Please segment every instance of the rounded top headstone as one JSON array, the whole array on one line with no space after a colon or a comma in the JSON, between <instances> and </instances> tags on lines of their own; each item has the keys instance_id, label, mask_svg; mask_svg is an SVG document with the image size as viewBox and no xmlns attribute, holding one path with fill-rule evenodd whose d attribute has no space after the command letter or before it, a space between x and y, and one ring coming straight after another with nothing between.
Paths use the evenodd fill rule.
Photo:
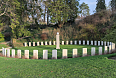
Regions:
<instances>
[{"instance_id":1,"label":"rounded top headstone","mask_svg":"<svg viewBox=\"0 0 116 78\"><path fill-rule=\"evenodd\" d=\"M59 32L57 32L57 35L59 35Z\"/></svg>"}]
</instances>

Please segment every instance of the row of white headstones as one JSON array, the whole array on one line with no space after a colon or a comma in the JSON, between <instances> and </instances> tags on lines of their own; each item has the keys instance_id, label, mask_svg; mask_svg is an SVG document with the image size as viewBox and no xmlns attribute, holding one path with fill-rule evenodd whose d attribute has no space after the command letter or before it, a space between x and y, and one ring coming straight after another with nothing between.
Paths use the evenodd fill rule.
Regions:
<instances>
[{"instance_id":1,"label":"row of white headstones","mask_svg":"<svg viewBox=\"0 0 116 78\"><path fill-rule=\"evenodd\" d=\"M109 42L107 42L107 46L109 47L109 43L110 43L110 45L113 43ZM94 45L97 45L97 41L94 41ZM56 41L53 41L53 45L57 44L56 43ZM74 44L77 45L77 41L74 41ZM81 45L81 40L79 40L79 45ZM85 40L83 40L83 45L85 45ZM44 45L43 42L44 41L41 41L41 45ZM47 42L48 41L45 41L45 45L48 45ZM49 45L52 45L51 41L49 41ZM68 45L69 41L66 41L66 45ZM98 46L100 46L100 41L98 41ZM27 46L27 42L25 42L25 48ZM73 41L70 41L71 46L73 43ZM104 46L106 46L106 40L104 43ZM38 41L37 44L38 47L40 45ZM62 45L64 45L64 41L62 41ZM87 41L87 45L89 45L89 41ZM91 45L93 45L93 41L91 41ZM101 45L103 45L103 41L101 41ZM29 46L31 46L31 42L29 42ZM33 42L33 46L35 46L35 42Z\"/></svg>"},{"instance_id":2,"label":"row of white headstones","mask_svg":"<svg viewBox=\"0 0 116 78\"><path fill-rule=\"evenodd\" d=\"M11 49L7 49L7 52L6 52L6 48L3 48L2 46L2 52L3 56L6 56L6 53L7 53L7 58L8 57L10 57L10 50ZM68 52L67 49L62 49L62 59L65 58L69 57L67 55ZM48 50L43 50L43 59L48 59ZM52 50L52 59L57 59L57 50ZM115 45L113 42L111 46L110 44L109 47L109 53L112 53L110 52L115 50ZM74 58L77 57L78 49L73 49L72 57ZM33 50L33 58L38 59L38 50ZM82 56L82 57L87 56L87 48L82 48L82 53L83 51ZM29 59L29 50L25 50L24 57L27 59ZM95 47L91 47L91 56L94 56L95 54ZM21 58L21 50L17 50L17 58ZM104 46L104 54L107 54L108 53L107 49L108 47L106 46ZM12 49L12 56L11 57L14 58L15 58L15 49ZM99 47L99 55L102 55L102 47Z\"/></svg>"}]
</instances>

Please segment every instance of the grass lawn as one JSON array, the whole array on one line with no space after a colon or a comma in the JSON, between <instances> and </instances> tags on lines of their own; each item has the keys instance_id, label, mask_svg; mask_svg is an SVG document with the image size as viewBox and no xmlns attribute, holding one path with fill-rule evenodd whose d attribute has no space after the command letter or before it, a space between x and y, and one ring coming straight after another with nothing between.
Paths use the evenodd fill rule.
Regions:
<instances>
[{"instance_id":1,"label":"grass lawn","mask_svg":"<svg viewBox=\"0 0 116 78\"><path fill-rule=\"evenodd\" d=\"M6 48L10 47L4 44L0 44L0 49L2 49L2 47Z\"/></svg>"},{"instance_id":2,"label":"grass lawn","mask_svg":"<svg viewBox=\"0 0 116 78\"><path fill-rule=\"evenodd\" d=\"M116 54L116 53L112 54L109 54L96 56L82 57L75 58L61 59L50 59L46 60L40 59L22 59L14 58L0 57L0 78L115 78L116 76L116 61L114 60L109 59L106 57L115 56ZM68 49L68 57L72 57L72 50L73 48L77 48L78 50L78 54L81 55L82 53L82 48L87 48L87 51L89 55L91 51L91 47L96 47L96 53L98 53L98 46L94 46L72 45L60 45L60 47L63 47L59 50L57 50L58 52L58 57L60 57L62 56L61 49ZM51 45L49 46L45 46L31 47L27 47L15 48L17 51L17 49L21 49L23 55L25 49L28 49L30 53L30 55L33 55L32 51L34 50L38 50L39 53L38 54L39 57L43 57L42 54L42 50L48 50L48 56L49 58L52 57L52 49L56 48L55 47L55 45Z\"/></svg>"}]
</instances>

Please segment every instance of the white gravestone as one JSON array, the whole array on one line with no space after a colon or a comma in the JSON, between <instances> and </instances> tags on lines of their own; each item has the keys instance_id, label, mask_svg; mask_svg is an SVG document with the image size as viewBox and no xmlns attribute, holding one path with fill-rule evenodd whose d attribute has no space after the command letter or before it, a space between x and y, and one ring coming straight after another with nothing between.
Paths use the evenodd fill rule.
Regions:
<instances>
[{"instance_id":1,"label":"white gravestone","mask_svg":"<svg viewBox=\"0 0 116 78\"><path fill-rule=\"evenodd\" d=\"M97 43L98 42L94 41L94 45L97 45Z\"/></svg>"},{"instance_id":2,"label":"white gravestone","mask_svg":"<svg viewBox=\"0 0 116 78\"><path fill-rule=\"evenodd\" d=\"M104 41L104 46L106 46L106 41Z\"/></svg>"},{"instance_id":3,"label":"white gravestone","mask_svg":"<svg viewBox=\"0 0 116 78\"><path fill-rule=\"evenodd\" d=\"M110 42L111 48L112 51L112 42Z\"/></svg>"},{"instance_id":4,"label":"white gravestone","mask_svg":"<svg viewBox=\"0 0 116 78\"><path fill-rule=\"evenodd\" d=\"M33 46L35 46L35 42L33 42Z\"/></svg>"},{"instance_id":5,"label":"white gravestone","mask_svg":"<svg viewBox=\"0 0 116 78\"><path fill-rule=\"evenodd\" d=\"M43 42L41 42L41 45L43 45Z\"/></svg>"},{"instance_id":6,"label":"white gravestone","mask_svg":"<svg viewBox=\"0 0 116 78\"><path fill-rule=\"evenodd\" d=\"M74 45L77 45L77 41L73 42L76 44Z\"/></svg>"},{"instance_id":7,"label":"white gravestone","mask_svg":"<svg viewBox=\"0 0 116 78\"><path fill-rule=\"evenodd\" d=\"M101 45L103 46L103 41L101 41Z\"/></svg>"},{"instance_id":8,"label":"white gravestone","mask_svg":"<svg viewBox=\"0 0 116 78\"><path fill-rule=\"evenodd\" d=\"M7 49L7 57L10 57L10 49Z\"/></svg>"},{"instance_id":9,"label":"white gravestone","mask_svg":"<svg viewBox=\"0 0 116 78\"><path fill-rule=\"evenodd\" d=\"M25 58L28 59L29 59L29 50L25 50Z\"/></svg>"},{"instance_id":10,"label":"white gravestone","mask_svg":"<svg viewBox=\"0 0 116 78\"><path fill-rule=\"evenodd\" d=\"M85 45L85 40L83 40L83 45Z\"/></svg>"},{"instance_id":11,"label":"white gravestone","mask_svg":"<svg viewBox=\"0 0 116 78\"><path fill-rule=\"evenodd\" d=\"M79 45L81 45L81 40L79 40Z\"/></svg>"},{"instance_id":12,"label":"white gravestone","mask_svg":"<svg viewBox=\"0 0 116 78\"><path fill-rule=\"evenodd\" d=\"M99 47L99 55L102 55L102 47Z\"/></svg>"},{"instance_id":13,"label":"white gravestone","mask_svg":"<svg viewBox=\"0 0 116 78\"><path fill-rule=\"evenodd\" d=\"M2 46L2 54L4 57L4 48Z\"/></svg>"},{"instance_id":14,"label":"white gravestone","mask_svg":"<svg viewBox=\"0 0 116 78\"><path fill-rule=\"evenodd\" d=\"M113 47L114 47L114 43L112 43L112 52L114 50Z\"/></svg>"},{"instance_id":15,"label":"white gravestone","mask_svg":"<svg viewBox=\"0 0 116 78\"><path fill-rule=\"evenodd\" d=\"M89 41L87 39L87 45L89 45Z\"/></svg>"},{"instance_id":16,"label":"white gravestone","mask_svg":"<svg viewBox=\"0 0 116 78\"><path fill-rule=\"evenodd\" d=\"M31 46L31 42L29 42L29 46Z\"/></svg>"},{"instance_id":17,"label":"white gravestone","mask_svg":"<svg viewBox=\"0 0 116 78\"><path fill-rule=\"evenodd\" d=\"M98 41L98 46L100 46L100 41Z\"/></svg>"},{"instance_id":18,"label":"white gravestone","mask_svg":"<svg viewBox=\"0 0 116 78\"><path fill-rule=\"evenodd\" d=\"M66 45L68 45L68 41L66 41Z\"/></svg>"},{"instance_id":19,"label":"white gravestone","mask_svg":"<svg viewBox=\"0 0 116 78\"><path fill-rule=\"evenodd\" d=\"M92 47L91 50L91 56L95 56L95 47Z\"/></svg>"},{"instance_id":20,"label":"white gravestone","mask_svg":"<svg viewBox=\"0 0 116 78\"><path fill-rule=\"evenodd\" d=\"M33 57L34 59L38 59L38 50L33 50Z\"/></svg>"},{"instance_id":21,"label":"white gravestone","mask_svg":"<svg viewBox=\"0 0 116 78\"><path fill-rule=\"evenodd\" d=\"M71 57L76 58L77 56L77 49L73 49L73 55L72 53L73 56Z\"/></svg>"},{"instance_id":22,"label":"white gravestone","mask_svg":"<svg viewBox=\"0 0 116 78\"><path fill-rule=\"evenodd\" d=\"M91 41L91 45L93 45L93 41Z\"/></svg>"},{"instance_id":23,"label":"white gravestone","mask_svg":"<svg viewBox=\"0 0 116 78\"><path fill-rule=\"evenodd\" d=\"M112 45L112 42L110 42L110 45Z\"/></svg>"},{"instance_id":24,"label":"white gravestone","mask_svg":"<svg viewBox=\"0 0 116 78\"><path fill-rule=\"evenodd\" d=\"M47 41L45 41L45 45L47 45Z\"/></svg>"},{"instance_id":25,"label":"white gravestone","mask_svg":"<svg viewBox=\"0 0 116 78\"><path fill-rule=\"evenodd\" d=\"M70 41L71 46L72 45L72 41Z\"/></svg>"},{"instance_id":26,"label":"white gravestone","mask_svg":"<svg viewBox=\"0 0 116 78\"><path fill-rule=\"evenodd\" d=\"M62 52L62 59L67 58L67 49L63 49Z\"/></svg>"},{"instance_id":27,"label":"white gravestone","mask_svg":"<svg viewBox=\"0 0 116 78\"><path fill-rule=\"evenodd\" d=\"M57 32L56 39L56 49L60 49L60 41L59 32Z\"/></svg>"},{"instance_id":28,"label":"white gravestone","mask_svg":"<svg viewBox=\"0 0 116 78\"><path fill-rule=\"evenodd\" d=\"M12 49L12 58L15 58L15 49Z\"/></svg>"},{"instance_id":29,"label":"white gravestone","mask_svg":"<svg viewBox=\"0 0 116 78\"><path fill-rule=\"evenodd\" d=\"M57 59L57 50L52 50L52 59Z\"/></svg>"},{"instance_id":30,"label":"white gravestone","mask_svg":"<svg viewBox=\"0 0 116 78\"><path fill-rule=\"evenodd\" d=\"M114 44L114 51L115 49L115 42Z\"/></svg>"},{"instance_id":31,"label":"white gravestone","mask_svg":"<svg viewBox=\"0 0 116 78\"><path fill-rule=\"evenodd\" d=\"M4 55L6 58L6 48L4 48Z\"/></svg>"},{"instance_id":32,"label":"white gravestone","mask_svg":"<svg viewBox=\"0 0 116 78\"><path fill-rule=\"evenodd\" d=\"M21 58L21 50L17 50L17 57L20 58Z\"/></svg>"},{"instance_id":33,"label":"white gravestone","mask_svg":"<svg viewBox=\"0 0 116 78\"><path fill-rule=\"evenodd\" d=\"M112 51L116 50L115 49L115 43L112 43Z\"/></svg>"},{"instance_id":34,"label":"white gravestone","mask_svg":"<svg viewBox=\"0 0 116 78\"><path fill-rule=\"evenodd\" d=\"M25 48L27 46L27 42L25 42Z\"/></svg>"},{"instance_id":35,"label":"white gravestone","mask_svg":"<svg viewBox=\"0 0 116 78\"><path fill-rule=\"evenodd\" d=\"M109 42L107 42L107 46L109 47Z\"/></svg>"},{"instance_id":36,"label":"white gravestone","mask_svg":"<svg viewBox=\"0 0 116 78\"><path fill-rule=\"evenodd\" d=\"M49 45L51 45L51 41L49 41Z\"/></svg>"},{"instance_id":37,"label":"white gravestone","mask_svg":"<svg viewBox=\"0 0 116 78\"><path fill-rule=\"evenodd\" d=\"M37 46L39 46L39 42L37 42Z\"/></svg>"},{"instance_id":38,"label":"white gravestone","mask_svg":"<svg viewBox=\"0 0 116 78\"><path fill-rule=\"evenodd\" d=\"M104 54L107 54L107 46L104 46Z\"/></svg>"},{"instance_id":39,"label":"white gravestone","mask_svg":"<svg viewBox=\"0 0 116 78\"><path fill-rule=\"evenodd\" d=\"M62 41L62 45L64 45L64 41Z\"/></svg>"},{"instance_id":40,"label":"white gravestone","mask_svg":"<svg viewBox=\"0 0 116 78\"><path fill-rule=\"evenodd\" d=\"M48 59L48 50L43 50L43 59Z\"/></svg>"},{"instance_id":41,"label":"white gravestone","mask_svg":"<svg viewBox=\"0 0 116 78\"><path fill-rule=\"evenodd\" d=\"M84 48L82 49L83 53L82 57L86 56L87 54L87 48Z\"/></svg>"},{"instance_id":42,"label":"white gravestone","mask_svg":"<svg viewBox=\"0 0 116 78\"><path fill-rule=\"evenodd\" d=\"M109 45L109 53L111 53L111 45Z\"/></svg>"},{"instance_id":43,"label":"white gravestone","mask_svg":"<svg viewBox=\"0 0 116 78\"><path fill-rule=\"evenodd\" d=\"M55 45L55 43L57 42L53 41L53 45Z\"/></svg>"}]
</instances>

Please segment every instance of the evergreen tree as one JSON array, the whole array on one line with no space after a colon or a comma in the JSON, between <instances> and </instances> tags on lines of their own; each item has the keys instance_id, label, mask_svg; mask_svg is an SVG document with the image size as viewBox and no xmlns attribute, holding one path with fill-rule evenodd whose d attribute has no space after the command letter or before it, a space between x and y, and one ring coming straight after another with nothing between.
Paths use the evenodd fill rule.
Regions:
<instances>
[{"instance_id":1,"label":"evergreen tree","mask_svg":"<svg viewBox=\"0 0 116 78\"><path fill-rule=\"evenodd\" d=\"M70 11L68 12L69 16L68 14L68 20L72 20L75 21L73 20L77 17L77 13L81 13L79 10L78 5L79 7L79 3L78 0L66 0L66 4L70 7Z\"/></svg>"},{"instance_id":2,"label":"evergreen tree","mask_svg":"<svg viewBox=\"0 0 116 78\"><path fill-rule=\"evenodd\" d=\"M83 2L80 6L81 11L83 16L87 16L91 14L89 12L90 10L88 4L86 4Z\"/></svg>"},{"instance_id":3,"label":"evergreen tree","mask_svg":"<svg viewBox=\"0 0 116 78\"><path fill-rule=\"evenodd\" d=\"M116 0L111 0L111 3L110 3L113 14L116 10Z\"/></svg>"},{"instance_id":4,"label":"evergreen tree","mask_svg":"<svg viewBox=\"0 0 116 78\"><path fill-rule=\"evenodd\" d=\"M106 0L97 0L97 2L96 6L97 4L96 8L96 12L98 12L102 10L106 10L105 1Z\"/></svg>"},{"instance_id":5,"label":"evergreen tree","mask_svg":"<svg viewBox=\"0 0 116 78\"><path fill-rule=\"evenodd\" d=\"M51 22L54 23L58 23L58 26L61 28L63 26L64 22L67 22L69 20L74 20L77 16L78 10L77 6L79 5L78 1L74 0L55 0L51 1L51 3L49 7L49 12L51 13L49 13L51 18Z\"/></svg>"}]
</instances>

